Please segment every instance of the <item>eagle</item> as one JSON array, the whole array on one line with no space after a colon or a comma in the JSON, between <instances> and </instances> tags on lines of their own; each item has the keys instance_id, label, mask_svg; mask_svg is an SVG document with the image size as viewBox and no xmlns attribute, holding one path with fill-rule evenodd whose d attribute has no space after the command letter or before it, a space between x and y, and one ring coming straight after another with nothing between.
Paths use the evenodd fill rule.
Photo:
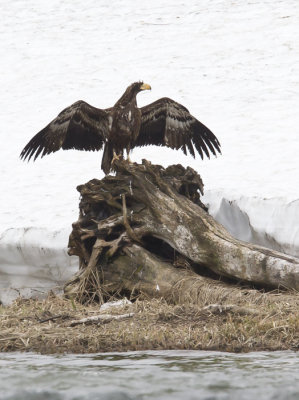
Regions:
<instances>
[{"instance_id":1,"label":"eagle","mask_svg":"<svg viewBox=\"0 0 299 400\"><path fill-rule=\"evenodd\" d=\"M28 142L20 154L22 160L46 156L61 149L65 150L72 149L91 151L100 150L104 148L101 167L105 174L109 173L113 166L113 162L121 156L126 149L129 162L129 153L133 148L151 145L166 146L177 150L181 149L187 155L187 148L191 155L195 158L195 148L203 160L204 155L209 158L211 154L221 153L219 141L209 129L189 113L188 109L172 99L165 97L157 100L152 103L140 108L137 107L136 97L139 92L152 89L150 85L142 82L135 82L130 85L112 108L100 109L92 106L84 101L80 100L60 112L58 116Z\"/></svg>"}]
</instances>

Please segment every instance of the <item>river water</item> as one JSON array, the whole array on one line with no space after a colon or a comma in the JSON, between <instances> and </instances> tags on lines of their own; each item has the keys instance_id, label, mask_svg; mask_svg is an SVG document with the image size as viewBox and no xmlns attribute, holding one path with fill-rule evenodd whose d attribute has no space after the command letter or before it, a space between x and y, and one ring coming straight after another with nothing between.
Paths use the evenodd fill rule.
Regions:
<instances>
[{"instance_id":1,"label":"river water","mask_svg":"<svg viewBox=\"0 0 299 400\"><path fill-rule=\"evenodd\" d=\"M298 377L299 353L289 352L266 352L242 354L196 351L146 351L148 352L104 353L84 355L63 355L47 356L30 353L0 353L0 400L59 400L63 399L70 400L98 399L111 400L144 399L170 399L243 400L248 399L269 400L294 400L299 398L299 382Z\"/></svg>"}]
</instances>

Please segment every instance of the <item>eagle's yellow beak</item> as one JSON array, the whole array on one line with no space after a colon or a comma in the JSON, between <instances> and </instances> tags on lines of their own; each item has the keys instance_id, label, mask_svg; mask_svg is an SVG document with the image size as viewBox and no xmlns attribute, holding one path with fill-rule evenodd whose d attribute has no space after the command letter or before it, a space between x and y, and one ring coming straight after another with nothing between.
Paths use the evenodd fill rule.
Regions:
<instances>
[{"instance_id":1,"label":"eagle's yellow beak","mask_svg":"<svg viewBox=\"0 0 299 400\"><path fill-rule=\"evenodd\" d=\"M149 84L143 83L140 87L141 90L151 90L151 86Z\"/></svg>"}]
</instances>

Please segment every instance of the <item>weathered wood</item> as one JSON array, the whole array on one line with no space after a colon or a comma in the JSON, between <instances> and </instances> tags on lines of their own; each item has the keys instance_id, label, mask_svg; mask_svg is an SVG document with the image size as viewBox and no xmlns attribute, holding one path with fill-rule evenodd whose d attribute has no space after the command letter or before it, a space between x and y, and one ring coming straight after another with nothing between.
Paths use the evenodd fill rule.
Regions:
<instances>
[{"instance_id":1,"label":"weathered wood","mask_svg":"<svg viewBox=\"0 0 299 400\"><path fill-rule=\"evenodd\" d=\"M110 292L119 287L121 277L123 289L130 291L137 290L152 295L168 296L172 293L177 282L193 274L192 269L201 269L212 270L215 274L270 287L283 287L299 290L299 259L258 246L243 242L234 238L208 214L200 199L200 195L203 191L203 184L201 178L193 169L175 165L165 168L151 164L144 160L141 165L120 161L115 162L116 176L107 176L101 180L93 180L77 188L82 196L80 204L80 218L74 225L69 244L69 254L79 256L81 269L80 274L66 286L66 291L69 295L81 292L90 280L91 273L96 275L91 287L95 282ZM174 266L189 266L189 271ZM188 290L189 285L185 285L184 290Z\"/></svg>"},{"instance_id":2,"label":"weathered wood","mask_svg":"<svg viewBox=\"0 0 299 400\"><path fill-rule=\"evenodd\" d=\"M106 314L102 314L94 316L87 317L79 320L73 320L71 321L69 326L73 327L82 324L99 324L108 323L114 320L121 320L130 318L134 316L134 313L127 313L125 314L118 315Z\"/></svg>"}]
</instances>

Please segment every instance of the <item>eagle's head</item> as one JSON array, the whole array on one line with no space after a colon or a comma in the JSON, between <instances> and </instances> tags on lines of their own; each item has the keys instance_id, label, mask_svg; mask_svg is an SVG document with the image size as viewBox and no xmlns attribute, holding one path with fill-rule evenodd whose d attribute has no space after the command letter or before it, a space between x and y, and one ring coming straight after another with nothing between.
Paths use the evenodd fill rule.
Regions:
<instances>
[{"instance_id":1,"label":"eagle's head","mask_svg":"<svg viewBox=\"0 0 299 400\"><path fill-rule=\"evenodd\" d=\"M115 106L119 105L123 106L129 103L130 102L136 102L136 95L140 92L144 90L151 90L151 86L141 81L142 82L137 82L133 83L127 88L125 92L117 102Z\"/></svg>"},{"instance_id":2,"label":"eagle's head","mask_svg":"<svg viewBox=\"0 0 299 400\"><path fill-rule=\"evenodd\" d=\"M151 90L151 86L148 84L141 81L140 82L136 82L130 85L131 90L135 93L137 94L138 93L141 91L146 90Z\"/></svg>"}]
</instances>

